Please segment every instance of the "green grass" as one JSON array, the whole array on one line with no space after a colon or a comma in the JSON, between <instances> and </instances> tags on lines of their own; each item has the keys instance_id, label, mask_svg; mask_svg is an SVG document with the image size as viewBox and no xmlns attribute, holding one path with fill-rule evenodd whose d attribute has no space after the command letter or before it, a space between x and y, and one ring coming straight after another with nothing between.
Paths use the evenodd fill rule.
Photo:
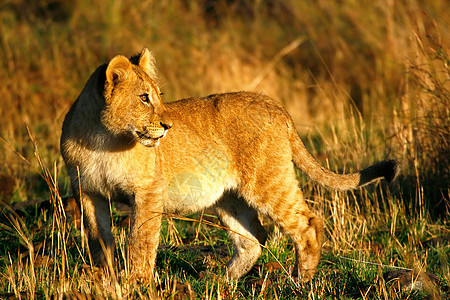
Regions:
<instances>
[{"instance_id":1,"label":"green grass","mask_svg":"<svg viewBox=\"0 0 450 300\"><path fill-rule=\"evenodd\" d=\"M232 251L224 229L187 219L165 218L157 264L157 291L163 298L181 299L193 291L198 299L413 299L426 298L422 292L402 290L382 278L386 271L401 268L429 271L439 277L437 286L427 297L449 299L450 280L449 259L450 158L449 13L445 0L419 1L388 1L381 3L318 1L147 1L80 0L76 1L6 1L0 5L0 100L0 198L2 202L0 218L0 298L36 298L97 296L107 298L151 298L150 286L130 285L125 271L112 278L91 266L82 229L66 218L59 200L71 193L66 171L58 147L63 118L95 68L120 53L129 56L148 46L156 58L164 101L225 91L252 90L265 93L281 101L292 116L300 135L312 153L322 164L336 171L348 172L362 168L387 157L401 160L402 172L396 183L387 186L384 182L346 193L325 190L298 173L301 187L313 210L324 219L326 225L323 254L317 275L310 283L297 283L288 277L294 258L293 245L268 218L260 216L271 235L255 267L239 283L229 285L221 274ZM118 269L127 270L127 228L118 225L125 215L119 211L113 211ZM217 218L204 216L216 225ZM200 221L201 214L189 217Z\"/></svg>"}]
</instances>

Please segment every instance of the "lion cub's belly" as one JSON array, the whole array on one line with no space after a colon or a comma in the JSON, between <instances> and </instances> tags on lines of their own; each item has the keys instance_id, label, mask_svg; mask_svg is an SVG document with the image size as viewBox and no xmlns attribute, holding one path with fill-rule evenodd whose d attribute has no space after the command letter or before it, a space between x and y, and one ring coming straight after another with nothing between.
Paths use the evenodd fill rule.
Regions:
<instances>
[{"instance_id":1,"label":"lion cub's belly","mask_svg":"<svg viewBox=\"0 0 450 300\"><path fill-rule=\"evenodd\" d=\"M236 182L231 170L229 160L221 152L215 151L209 151L208 155L199 155L194 158L187 158L187 162L184 167L168 175L166 190L165 211L168 212L184 214L194 212L206 207L212 206L222 195L225 190L231 189L236 187Z\"/></svg>"},{"instance_id":2,"label":"lion cub's belly","mask_svg":"<svg viewBox=\"0 0 450 300\"><path fill-rule=\"evenodd\" d=\"M212 182L188 173L179 173L169 183L167 187L167 194L164 207L165 212L181 214L192 213L211 206L221 197L225 190L230 188L231 184L222 181Z\"/></svg>"}]
</instances>

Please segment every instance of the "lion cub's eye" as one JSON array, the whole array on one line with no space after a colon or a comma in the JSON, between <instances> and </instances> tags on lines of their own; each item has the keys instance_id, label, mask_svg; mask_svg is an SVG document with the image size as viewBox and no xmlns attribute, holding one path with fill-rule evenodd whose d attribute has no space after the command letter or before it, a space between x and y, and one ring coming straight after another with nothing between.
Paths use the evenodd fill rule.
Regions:
<instances>
[{"instance_id":1,"label":"lion cub's eye","mask_svg":"<svg viewBox=\"0 0 450 300\"><path fill-rule=\"evenodd\" d=\"M146 92L145 94L143 94L139 96L142 102L146 103L144 104L149 104L150 100L149 101L149 96Z\"/></svg>"}]
</instances>

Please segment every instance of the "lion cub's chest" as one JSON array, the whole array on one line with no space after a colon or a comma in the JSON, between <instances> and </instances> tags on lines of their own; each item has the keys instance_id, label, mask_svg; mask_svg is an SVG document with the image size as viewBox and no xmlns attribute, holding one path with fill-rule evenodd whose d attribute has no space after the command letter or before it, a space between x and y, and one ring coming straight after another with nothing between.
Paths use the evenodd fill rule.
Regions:
<instances>
[{"instance_id":1,"label":"lion cub's chest","mask_svg":"<svg viewBox=\"0 0 450 300\"><path fill-rule=\"evenodd\" d=\"M81 167L83 186L86 190L90 190L114 201L125 202L129 202L136 192L137 180L144 180L153 175L154 167L142 164L138 166L129 158L134 156L130 153L101 153L91 152L89 155L89 160L84 161ZM146 171L146 177L142 177L143 169Z\"/></svg>"}]
</instances>

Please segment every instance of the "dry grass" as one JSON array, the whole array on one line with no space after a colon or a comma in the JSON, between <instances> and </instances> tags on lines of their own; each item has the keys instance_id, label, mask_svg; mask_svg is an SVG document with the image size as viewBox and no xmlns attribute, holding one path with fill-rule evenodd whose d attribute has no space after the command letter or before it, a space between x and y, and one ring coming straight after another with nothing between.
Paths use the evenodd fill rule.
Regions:
<instances>
[{"instance_id":1,"label":"dry grass","mask_svg":"<svg viewBox=\"0 0 450 300\"><path fill-rule=\"evenodd\" d=\"M159 264L159 290L163 297L170 297L178 290L194 290L200 298L247 298L288 299L292 297L379 298L403 298L406 294L389 288L382 278L384 267L362 263L367 261L419 270L430 270L441 277L441 294L447 293L450 280L448 237L450 233L448 218L450 203L449 152L450 130L449 11L444 0L418 1L384 1L370 4L360 1L198 1L120 1L106 0L86 1L13 0L0 3L0 116L0 196L5 203L17 203L43 198L51 199L51 209L22 214L3 208L0 256L2 273L0 283L1 292L24 298L46 298L67 293L74 297L91 294L115 298L149 297L147 288L130 286L124 273L114 279L99 276L98 270L90 268L88 254L79 231L67 223L60 197L69 193L66 173L58 148L61 126L64 116L94 69L117 54L132 55L146 46L152 50L157 60L165 100L170 101L189 96L239 90L260 91L281 100L293 117L308 147L323 164L340 171L354 170L386 157L396 157L401 160L403 172L396 184L388 186L383 183L349 193L327 191L299 176L306 196L310 199L312 208L323 216L327 225L324 256L317 278L309 285L283 284L283 271L268 271L264 263L278 259L286 266L292 265L292 244L275 229L259 266L249 277L261 279L260 284L250 285L248 281L229 287L218 274L224 264L219 260L214 266L214 271L201 280L194 279L187 271L173 270L169 262L193 261L190 266L197 270L202 264L195 255L164 254ZM164 243L180 244L193 229L196 235L189 243L220 245L229 241L218 230L195 223L168 220ZM121 266L126 268L126 231L116 228ZM26 124L35 140L31 140Z\"/></svg>"}]
</instances>

